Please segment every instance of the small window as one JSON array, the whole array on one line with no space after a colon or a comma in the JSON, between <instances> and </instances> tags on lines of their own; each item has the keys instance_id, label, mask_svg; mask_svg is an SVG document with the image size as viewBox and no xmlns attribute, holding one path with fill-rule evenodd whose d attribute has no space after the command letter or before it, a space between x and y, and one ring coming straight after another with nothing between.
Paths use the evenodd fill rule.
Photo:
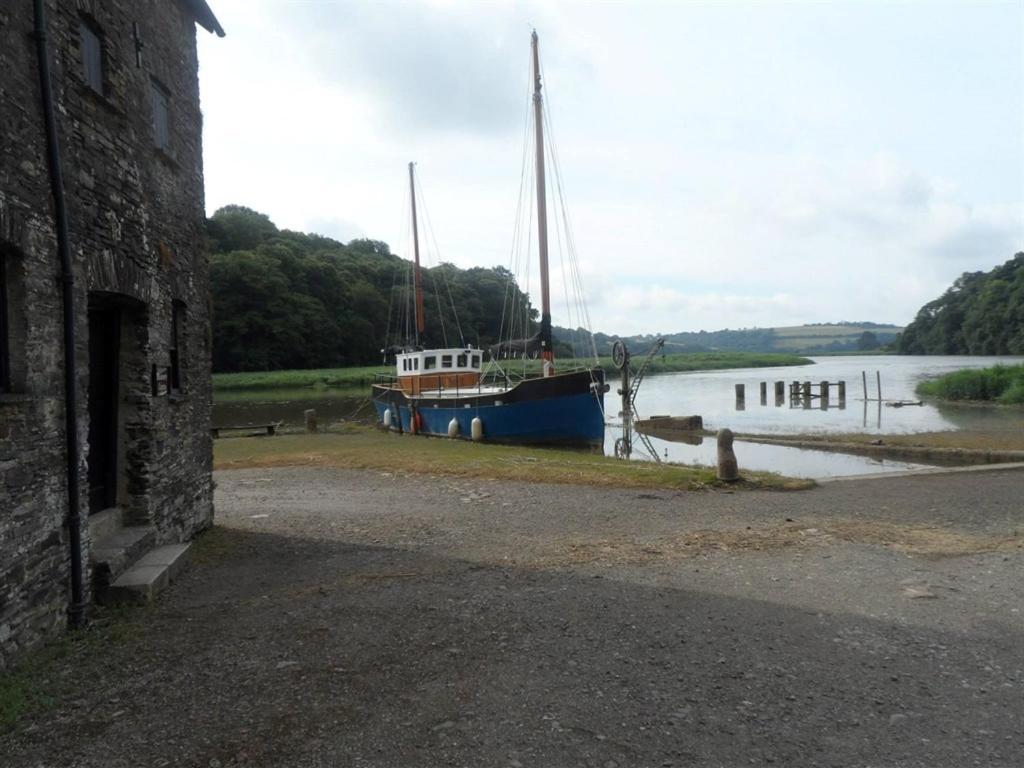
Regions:
<instances>
[{"instance_id":1,"label":"small window","mask_svg":"<svg viewBox=\"0 0 1024 768\"><path fill-rule=\"evenodd\" d=\"M466 354L461 354L457 356L456 366L460 368L466 368L468 363L468 358Z\"/></svg>"},{"instance_id":2,"label":"small window","mask_svg":"<svg viewBox=\"0 0 1024 768\"><path fill-rule=\"evenodd\" d=\"M452 355L448 354L449 355L441 355L441 368L452 368Z\"/></svg>"},{"instance_id":3,"label":"small window","mask_svg":"<svg viewBox=\"0 0 1024 768\"><path fill-rule=\"evenodd\" d=\"M6 272L6 254L0 250L0 392L10 391L10 372L9 339L8 304L7 294L8 286Z\"/></svg>"},{"instance_id":4,"label":"small window","mask_svg":"<svg viewBox=\"0 0 1024 768\"><path fill-rule=\"evenodd\" d=\"M169 109L169 96L166 90L155 80L150 80L154 139L154 144L159 150L168 151L170 144Z\"/></svg>"},{"instance_id":5,"label":"small window","mask_svg":"<svg viewBox=\"0 0 1024 768\"><path fill-rule=\"evenodd\" d=\"M171 392L179 392L183 389L182 384L181 368L184 312L184 303L175 300L172 304L172 311L169 348L170 365L169 370L169 386Z\"/></svg>"},{"instance_id":6,"label":"small window","mask_svg":"<svg viewBox=\"0 0 1024 768\"><path fill-rule=\"evenodd\" d=\"M418 371L419 369L419 358L415 358L413 362L414 363L413 368L414 366L414 370Z\"/></svg>"},{"instance_id":7,"label":"small window","mask_svg":"<svg viewBox=\"0 0 1024 768\"><path fill-rule=\"evenodd\" d=\"M476 369L480 367L480 355L472 355L472 368Z\"/></svg>"},{"instance_id":8,"label":"small window","mask_svg":"<svg viewBox=\"0 0 1024 768\"><path fill-rule=\"evenodd\" d=\"M428 356L424 358L424 370L429 370L437 368L437 360L436 356Z\"/></svg>"},{"instance_id":9,"label":"small window","mask_svg":"<svg viewBox=\"0 0 1024 768\"><path fill-rule=\"evenodd\" d=\"M80 19L80 27L81 54L84 80L87 86L98 94L103 94L103 62L102 41L96 29L84 19Z\"/></svg>"}]
</instances>

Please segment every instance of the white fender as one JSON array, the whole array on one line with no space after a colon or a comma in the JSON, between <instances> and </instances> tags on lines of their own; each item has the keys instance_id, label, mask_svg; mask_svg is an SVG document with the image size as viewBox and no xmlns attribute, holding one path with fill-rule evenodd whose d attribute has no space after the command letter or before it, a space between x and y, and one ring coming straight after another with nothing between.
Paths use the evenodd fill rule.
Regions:
<instances>
[{"instance_id":1,"label":"white fender","mask_svg":"<svg viewBox=\"0 0 1024 768\"><path fill-rule=\"evenodd\" d=\"M384 412L383 417L383 423L384 427L390 429L392 425L392 412L390 408L386 408Z\"/></svg>"},{"instance_id":2,"label":"white fender","mask_svg":"<svg viewBox=\"0 0 1024 768\"><path fill-rule=\"evenodd\" d=\"M472 418L471 427L471 437L473 441L481 441L483 438L483 425L482 420L478 417Z\"/></svg>"},{"instance_id":3,"label":"white fender","mask_svg":"<svg viewBox=\"0 0 1024 768\"><path fill-rule=\"evenodd\" d=\"M457 437L459 432L459 425L457 419L453 417L448 425L448 437L453 438Z\"/></svg>"}]
</instances>

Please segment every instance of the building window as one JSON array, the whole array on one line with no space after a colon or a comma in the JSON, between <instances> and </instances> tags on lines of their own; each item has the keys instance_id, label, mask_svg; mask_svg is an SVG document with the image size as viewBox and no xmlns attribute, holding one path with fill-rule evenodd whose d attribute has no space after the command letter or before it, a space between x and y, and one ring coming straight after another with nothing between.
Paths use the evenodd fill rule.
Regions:
<instances>
[{"instance_id":1,"label":"building window","mask_svg":"<svg viewBox=\"0 0 1024 768\"><path fill-rule=\"evenodd\" d=\"M170 365L169 386L171 392L179 392L183 389L182 384L182 370L181 361L183 353L182 343L185 305L179 301L173 301L172 306L172 311L169 348Z\"/></svg>"},{"instance_id":2,"label":"building window","mask_svg":"<svg viewBox=\"0 0 1024 768\"><path fill-rule=\"evenodd\" d=\"M170 142L169 111L169 94L156 80L150 80L154 139L154 145L165 152L169 150Z\"/></svg>"},{"instance_id":3,"label":"building window","mask_svg":"<svg viewBox=\"0 0 1024 768\"><path fill-rule=\"evenodd\" d=\"M10 366L9 343L8 300L7 295L8 291L6 254L0 249L0 392L10 392Z\"/></svg>"},{"instance_id":4,"label":"building window","mask_svg":"<svg viewBox=\"0 0 1024 768\"><path fill-rule=\"evenodd\" d=\"M80 19L80 27L81 52L84 80L87 86L99 94L103 95L103 55L102 40L97 30L86 19Z\"/></svg>"}]
</instances>

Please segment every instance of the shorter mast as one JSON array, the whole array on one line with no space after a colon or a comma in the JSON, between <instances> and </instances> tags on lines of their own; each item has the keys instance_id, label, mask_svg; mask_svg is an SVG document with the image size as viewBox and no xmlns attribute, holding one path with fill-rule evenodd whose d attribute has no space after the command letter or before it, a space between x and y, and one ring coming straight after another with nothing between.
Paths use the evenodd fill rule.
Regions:
<instances>
[{"instance_id":1,"label":"shorter mast","mask_svg":"<svg viewBox=\"0 0 1024 768\"><path fill-rule=\"evenodd\" d=\"M409 161L409 173L412 219L412 225L414 244L414 283L416 326L416 344L419 345L421 336L425 334L425 318L422 279L419 250L416 202L416 193L414 179L414 163Z\"/></svg>"},{"instance_id":2,"label":"shorter mast","mask_svg":"<svg viewBox=\"0 0 1024 768\"><path fill-rule=\"evenodd\" d=\"M534 78L534 91L533 98L535 123L537 207L542 309L540 335L543 376L550 376L555 373L552 337L549 277L546 203L546 187L544 157L543 114L538 36L534 29L531 37Z\"/></svg>"}]
</instances>

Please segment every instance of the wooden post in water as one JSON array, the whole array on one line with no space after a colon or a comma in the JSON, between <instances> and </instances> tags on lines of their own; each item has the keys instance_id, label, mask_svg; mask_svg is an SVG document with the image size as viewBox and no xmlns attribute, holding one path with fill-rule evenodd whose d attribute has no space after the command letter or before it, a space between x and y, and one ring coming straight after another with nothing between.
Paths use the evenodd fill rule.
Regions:
<instances>
[{"instance_id":1,"label":"wooden post in water","mask_svg":"<svg viewBox=\"0 0 1024 768\"><path fill-rule=\"evenodd\" d=\"M811 381L805 381L802 385L802 389L803 407L808 410L811 406L811 401L812 397L811 392Z\"/></svg>"},{"instance_id":2,"label":"wooden post in water","mask_svg":"<svg viewBox=\"0 0 1024 768\"><path fill-rule=\"evenodd\" d=\"M838 396L840 410L841 409L845 408L846 400L846 381L840 381L837 385L838 391Z\"/></svg>"},{"instance_id":3,"label":"wooden post in water","mask_svg":"<svg viewBox=\"0 0 1024 768\"><path fill-rule=\"evenodd\" d=\"M827 380L820 382L820 390L821 410L827 410L829 406L830 390L830 384Z\"/></svg>"},{"instance_id":4,"label":"wooden post in water","mask_svg":"<svg viewBox=\"0 0 1024 768\"><path fill-rule=\"evenodd\" d=\"M745 384L735 384L736 410L745 410Z\"/></svg>"},{"instance_id":5,"label":"wooden post in water","mask_svg":"<svg viewBox=\"0 0 1024 768\"><path fill-rule=\"evenodd\" d=\"M774 385L775 389L775 406L780 407L785 401L785 381L776 381Z\"/></svg>"},{"instance_id":6,"label":"wooden post in water","mask_svg":"<svg viewBox=\"0 0 1024 768\"><path fill-rule=\"evenodd\" d=\"M308 409L304 411L305 423L306 432L314 433L318 431L316 409Z\"/></svg>"},{"instance_id":7,"label":"wooden post in water","mask_svg":"<svg viewBox=\"0 0 1024 768\"><path fill-rule=\"evenodd\" d=\"M866 372L862 370L862 380L864 397L864 401L867 402L869 398L868 397L867 387L866 380Z\"/></svg>"},{"instance_id":8,"label":"wooden post in water","mask_svg":"<svg viewBox=\"0 0 1024 768\"><path fill-rule=\"evenodd\" d=\"M767 382L760 382L760 402L762 406L767 406Z\"/></svg>"},{"instance_id":9,"label":"wooden post in water","mask_svg":"<svg viewBox=\"0 0 1024 768\"><path fill-rule=\"evenodd\" d=\"M880 379L880 371L876 370L877 394L879 403L883 402L882 401L882 397Z\"/></svg>"}]
</instances>

